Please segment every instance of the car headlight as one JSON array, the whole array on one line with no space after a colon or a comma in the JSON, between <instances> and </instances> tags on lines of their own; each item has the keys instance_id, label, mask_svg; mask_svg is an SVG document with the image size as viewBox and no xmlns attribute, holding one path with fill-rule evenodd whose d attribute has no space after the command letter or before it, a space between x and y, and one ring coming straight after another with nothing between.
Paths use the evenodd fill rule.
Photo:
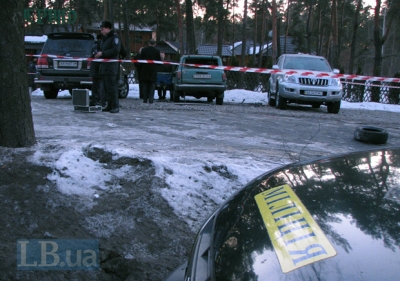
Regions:
<instances>
[{"instance_id":1,"label":"car headlight","mask_svg":"<svg viewBox=\"0 0 400 281\"><path fill-rule=\"evenodd\" d=\"M296 79L294 75L285 75L283 81L284 79L284 82L292 83L296 83Z\"/></svg>"},{"instance_id":2,"label":"car headlight","mask_svg":"<svg viewBox=\"0 0 400 281\"><path fill-rule=\"evenodd\" d=\"M341 86L341 82L339 78L332 78L332 83L331 81L332 86Z\"/></svg>"}]
</instances>

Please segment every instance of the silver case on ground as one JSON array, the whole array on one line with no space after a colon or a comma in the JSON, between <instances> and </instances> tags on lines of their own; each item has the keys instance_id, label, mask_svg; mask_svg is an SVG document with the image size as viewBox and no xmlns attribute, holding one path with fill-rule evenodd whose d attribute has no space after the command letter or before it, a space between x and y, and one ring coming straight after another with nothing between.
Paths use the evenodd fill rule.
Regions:
<instances>
[{"instance_id":1,"label":"silver case on ground","mask_svg":"<svg viewBox=\"0 0 400 281\"><path fill-rule=\"evenodd\" d=\"M90 91L87 89L73 89L72 92L72 102L75 111L94 112L102 111L102 107L100 106L90 106L90 94L89 96Z\"/></svg>"}]
</instances>

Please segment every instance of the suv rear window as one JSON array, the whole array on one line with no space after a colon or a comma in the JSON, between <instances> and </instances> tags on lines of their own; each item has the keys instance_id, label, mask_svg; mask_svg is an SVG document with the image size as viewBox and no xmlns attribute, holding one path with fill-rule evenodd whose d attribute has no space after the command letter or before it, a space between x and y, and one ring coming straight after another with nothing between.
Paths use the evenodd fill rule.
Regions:
<instances>
[{"instance_id":1,"label":"suv rear window","mask_svg":"<svg viewBox=\"0 0 400 281\"><path fill-rule=\"evenodd\" d=\"M210 65L218 66L218 59L210 58L187 58L185 61L185 63L190 64Z\"/></svg>"},{"instance_id":2,"label":"suv rear window","mask_svg":"<svg viewBox=\"0 0 400 281\"><path fill-rule=\"evenodd\" d=\"M93 39L89 37L76 38L72 38L69 36L57 36L50 38L48 38L46 43L43 48L42 53L45 54L59 55L63 56L82 57L87 57L87 58L91 56L91 51L93 47L94 43Z\"/></svg>"}]
</instances>

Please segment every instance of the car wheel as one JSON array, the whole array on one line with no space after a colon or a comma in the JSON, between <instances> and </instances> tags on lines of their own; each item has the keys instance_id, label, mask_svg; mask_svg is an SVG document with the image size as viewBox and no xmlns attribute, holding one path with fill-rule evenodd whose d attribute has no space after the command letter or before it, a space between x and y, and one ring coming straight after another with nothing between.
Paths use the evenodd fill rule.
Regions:
<instances>
[{"instance_id":1,"label":"car wheel","mask_svg":"<svg viewBox=\"0 0 400 281\"><path fill-rule=\"evenodd\" d=\"M122 85L121 84L118 90L118 95L120 99L124 99L128 96L129 92L129 86L128 79L126 78L124 78L124 81Z\"/></svg>"},{"instance_id":2,"label":"car wheel","mask_svg":"<svg viewBox=\"0 0 400 281\"><path fill-rule=\"evenodd\" d=\"M275 105L277 109L282 109L280 110L286 109L287 101L285 98L281 97L280 93L279 92L279 88L277 84L276 95L276 101L275 99L276 104Z\"/></svg>"},{"instance_id":3,"label":"car wheel","mask_svg":"<svg viewBox=\"0 0 400 281\"><path fill-rule=\"evenodd\" d=\"M216 100L216 104L219 105L223 105L223 98L218 98L217 96Z\"/></svg>"},{"instance_id":4,"label":"car wheel","mask_svg":"<svg viewBox=\"0 0 400 281\"><path fill-rule=\"evenodd\" d=\"M173 92L173 102L179 102L180 100L180 92L179 92L175 90Z\"/></svg>"},{"instance_id":5,"label":"car wheel","mask_svg":"<svg viewBox=\"0 0 400 281\"><path fill-rule=\"evenodd\" d=\"M56 99L58 95L59 89L54 87L55 86L51 86L50 90L46 91L43 91L44 95L46 99Z\"/></svg>"},{"instance_id":6,"label":"car wheel","mask_svg":"<svg viewBox=\"0 0 400 281\"><path fill-rule=\"evenodd\" d=\"M355 139L362 142L367 142L375 144L383 144L387 142L388 138L388 132L385 130L381 128L369 126L360 126L356 128L354 132L354 139Z\"/></svg>"},{"instance_id":7,"label":"car wheel","mask_svg":"<svg viewBox=\"0 0 400 281\"><path fill-rule=\"evenodd\" d=\"M312 108L319 109L321 105L321 103L312 103Z\"/></svg>"},{"instance_id":8,"label":"car wheel","mask_svg":"<svg viewBox=\"0 0 400 281\"><path fill-rule=\"evenodd\" d=\"M327 104L327 107L328 113L332 113L337 114L339 112L341 104L341 101L337 101L339 102L331 102Z\"/></svg>"},{"instance_id":9,"label":"car wheel","mask_svg":"<svg viewBox=\"0 0 400 281\"><path fill-rule=\"evenodd\" d=\"M272 92L273 94L271 87L272 84L270 80L269 85L268 100L268 105L273 106L275 106L275 102L276 100L272 98Z\"/></svg>"},{"instance_id":10,"label":"car wheel","mask_svg":"<svg viewBox=\"0 0 400 281\"><path fill-rule=\"evenodd\" d=\"M268 105L273 106L277 105L276 104L276 100L271 98L271 92L269 92L268 95Z\"/></svg>"}]
</instances>

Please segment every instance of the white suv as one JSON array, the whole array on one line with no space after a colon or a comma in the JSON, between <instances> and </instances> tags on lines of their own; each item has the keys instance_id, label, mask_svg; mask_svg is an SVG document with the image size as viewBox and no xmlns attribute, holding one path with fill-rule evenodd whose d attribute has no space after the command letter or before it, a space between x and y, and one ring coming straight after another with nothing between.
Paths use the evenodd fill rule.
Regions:
<instances>
[{"instance_id":1,"label":"white suv","mask_svg":"<svg viewBox=\"0 0 400 281\"><path fill-rule=\"evenodd\" d=\"M329 113L339 113L342 95L342 86L339 78L331 78L340 71L336 69L332 69L328 62L324 57L305 54L284 54L278 58L277 64L273 65L273 69L282 70L282 73L272 73L269 80L270 84L268 102L270 106L275 106L280 109L285 109L288 102L289 103L309 104L314 108L318 108L322 105L326 105ZM310 75L310 70L314 73L322 72L319 75Z\"/></svg>"}]
</instances>

